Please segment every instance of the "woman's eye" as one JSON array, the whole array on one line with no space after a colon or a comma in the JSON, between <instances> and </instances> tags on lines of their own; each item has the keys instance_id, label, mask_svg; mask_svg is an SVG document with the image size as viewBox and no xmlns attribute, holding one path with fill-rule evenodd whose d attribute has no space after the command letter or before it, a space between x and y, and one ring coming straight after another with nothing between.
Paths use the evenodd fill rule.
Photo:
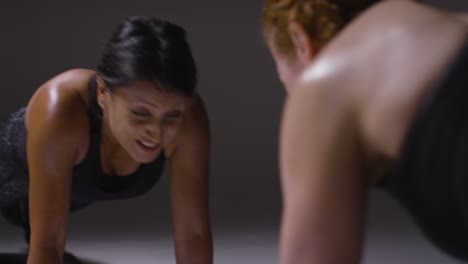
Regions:
<instances>
[{"instance_id":1,"label":"woman's eye","mask_svg":"<svg viewBox=\"0 0 468 264\"><path fill-rule=\"evenodd\" d=\"M133 110L131 111L134 116L141 117L145 117L149 116L149 113L144 111L137 111Z\"/></svg>"},{"instance_id":2,"label":"woman's eye","mask_svg":"<svg viewBox=\"0 0 468 264\"><path fill-rule=\"evenodd\" d=\"M166 116L169 118L177 118L181 116L181 113L179 112L175 112L177 113L171 113Z\"/></svg>"}]
</instances>

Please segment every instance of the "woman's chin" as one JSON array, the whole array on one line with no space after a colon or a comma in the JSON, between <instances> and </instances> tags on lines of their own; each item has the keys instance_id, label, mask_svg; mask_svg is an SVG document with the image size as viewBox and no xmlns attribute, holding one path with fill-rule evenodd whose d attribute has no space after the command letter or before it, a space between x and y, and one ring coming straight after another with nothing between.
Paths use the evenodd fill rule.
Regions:
<instances>
[{"instance_id":1,"label":"woman's chin","mask_svg":"<svg viewBox=\"0 0 468 264\"><path fill-rule=\"evenodd\" d=\"M139 163L144 164L153 162L159 155L160 151L157 151L153 153L138 153L138 154L133 156L134 160Z\"/></svg>"}]
</instances>

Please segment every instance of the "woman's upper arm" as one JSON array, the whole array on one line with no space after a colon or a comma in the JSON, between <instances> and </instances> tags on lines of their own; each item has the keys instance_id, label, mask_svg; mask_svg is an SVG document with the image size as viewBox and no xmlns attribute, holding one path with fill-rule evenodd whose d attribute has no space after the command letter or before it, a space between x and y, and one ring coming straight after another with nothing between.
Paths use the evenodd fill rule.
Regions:
<instances>
[{"instance_id":1,"label":"woman's upper arm","mask_svg":"<svg viewBox=\"0 0 468 264\"><path fill-rule=\"evenodd\" d=\"M362 172L362 156L358 124L353 106L344 95L340 95L332 90L319 87L308 87L298 88L291 93L286 104L281 128L280 151L281 178L284 204L280 245L281 264L292 263L358 263L360 258L367 191L367 180Z\"/></svg>"},{"instance_id":2,"label":"woman's upper arm","mask_svg":"<svg viewBox=\"0 0 468 264\"><path fill-rule=\"evenodd\" d=\"M27 140L27 154L30 184L29 189L29 203L31 234L31 255L35 255L35 251L43 249L55 250L62 255L65 242L70 200L72 169L78 156L78 145L83 138L81 134L83 121L76 117L80 116L78 112L79 102L73 95L69 96L61 94L56 99L49 89L42 89L35 96L28 106L26 118L26 126L28 131Z\"/></svg>"},{"instance_id":3,"label":"woman's upper arm","mask_svg":"<svg viewBox=\"0 0 468 264\"><path fill-rule=\"evenodd\" d=\"M201 99L197 96L184 119L173 150L169 158L170 162L171 182L171 200L174 225L174 231L176 239L185 237L189 234L198 235L207 235L209 232L209 211L208 207L209 177L209 159L210 137L208 117Z\"/></svg>"}]
</instances>

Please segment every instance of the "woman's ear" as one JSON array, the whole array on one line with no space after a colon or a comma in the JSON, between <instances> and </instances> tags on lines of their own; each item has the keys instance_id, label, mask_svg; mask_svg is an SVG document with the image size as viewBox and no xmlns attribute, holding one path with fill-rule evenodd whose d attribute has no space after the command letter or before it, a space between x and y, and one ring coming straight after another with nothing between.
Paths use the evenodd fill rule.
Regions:
<instances>
[{"instance_id":1,"label":"woman's ear","mask_svg":"<svg viewBox=\"0 0 468 264\"><path fill-rule=\"evenodd\" d=\"M98 75L96 75L96 97L98 105L102 108L100 109L104 109L105 103L105 102L107 99L108 88L107 87L103 79Z\"/></svg>"},{"instance_id":2,"label":"woman's ear","mask_svg":"<svg viewBox=\"0 0 468 264\"><path fill-rule=\"evenodd\" d=\"M317 48L302 25L297 22L293 21L288 26L288 32L294 48L296 56L301 62L305 64L309 64L315 56L317 52Z\"/></svg>"}]
</instances>

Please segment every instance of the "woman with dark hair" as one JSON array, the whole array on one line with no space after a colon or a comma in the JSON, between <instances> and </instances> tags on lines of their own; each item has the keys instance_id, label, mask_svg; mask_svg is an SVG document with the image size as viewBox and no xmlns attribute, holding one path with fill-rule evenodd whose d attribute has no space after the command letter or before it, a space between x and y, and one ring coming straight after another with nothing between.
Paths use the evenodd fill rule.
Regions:
<instances>
[{"instance_id":1,"label":"woman with dark hair","mask_svg":"<svg viewBox=\"0 0 468 264\"><path fill-rule=\"evenodd\" d=\"M398 199L414 218L421 229L434 244L445 252L460 259L468 260L468 118L468 41L467 16L442 11L413 1L395 0L381 1L347 0L266 0L263 16L264 35L277 67L278 74L288 93L281 126L280 147L280 168L284 204L280 240L280 264L321 263L360 263L369 186L379 186Z\"/></svg>"},{"instance_id":2,"label":"woman with dark hair","mask_svg":"<svg viewBox=\"0 0 468 264\"><path fill-rule=\"evenodd\" d=\"M172 219L177 263L212 263L212 243L208 204L209 125L202 99L196 92L196 66L182 28L169 22L147 17L129 17L117 27L105 47L97 71L76 69L65 72L49 80L36 91L26 107L14 113L0 125L1 142L0 147L0 205L5 216L12 222L24 226L30 246L28 263L62 263L69 212L97 201L133 198L148 191L157 183L166 161L170 161Z\"/></svg>"}]
</instances>

